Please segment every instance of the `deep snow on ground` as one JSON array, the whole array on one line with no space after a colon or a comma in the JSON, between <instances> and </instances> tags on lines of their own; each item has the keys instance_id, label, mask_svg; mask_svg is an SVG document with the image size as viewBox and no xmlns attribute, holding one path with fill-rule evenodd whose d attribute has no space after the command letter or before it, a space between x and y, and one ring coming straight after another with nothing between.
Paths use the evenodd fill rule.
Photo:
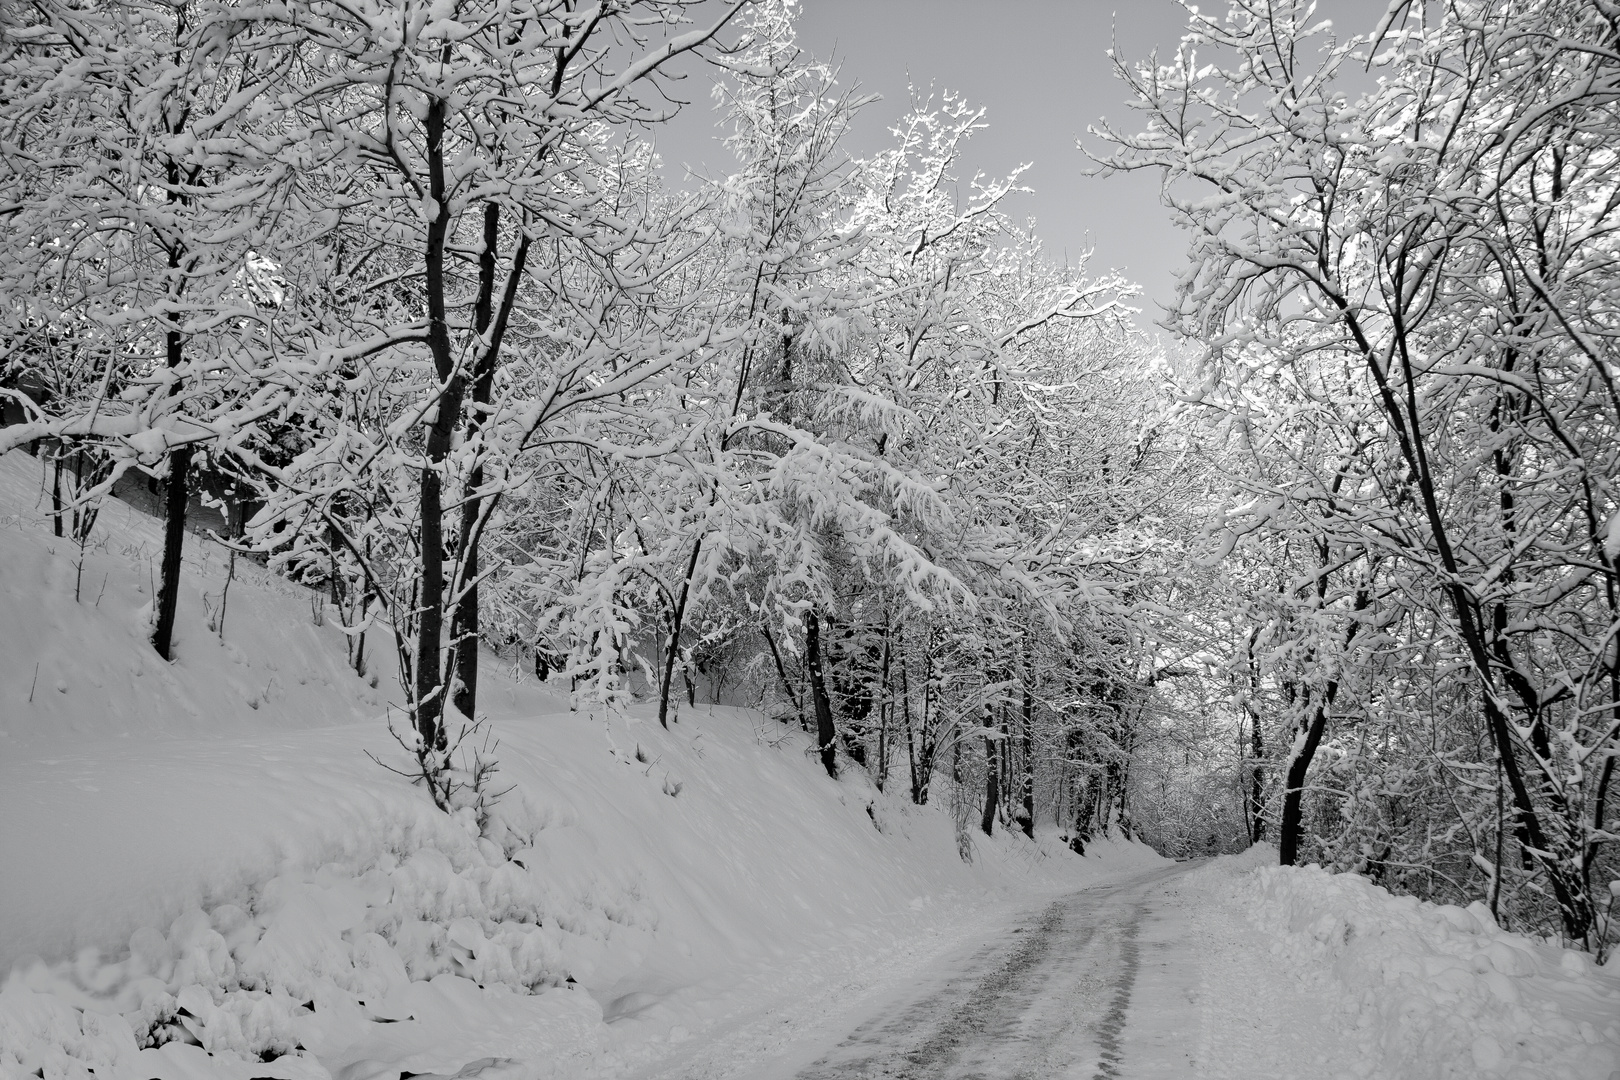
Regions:
<instances>
[{"instance_id":1,"label":"deep snow on ground","mask_svg":"<svg viewBox=\"0 0 1620 1080\"><path fill-rule=\"evenodd\" d=\"M160 662L145 642L158 523L110 501L86 552L49 534L37 462L16 452L0 464L0 944L0 1076L172 1078L577 1077L749 1076L796 1041L821 1037L927 973L940 958L1005 932L1058 895L1165 864L1139 845L1101 844L1080 860L1051 839L977 838L973 865L959 861L947 813L880 794L854 769L839 783L822 775L803 736L742 709L690 709L666 732L642 709L619 715L569 711L564 697L494 657L481 677L507 794L485 828L435 811L424 794L366 757L403 764L386 724L399 690L379 642L376 686L345 668L342 634L306 591L239 560L222 638L204 624L226 580L222 548L190 537L174 664ZM1144 922L1142 970L1122 1037L1123 1075L1277 1076L1608 1076L1620 1067L1620 980L1580 956L1499 931L1480 915L1391 897L1360 879L1263 866L1275 853L1262 849L1178 877L1163 923Z\"/></svg>"},{"instance_id":2,"label":"deep snow on ground","mask_svg":"<svg viewBox=\"0 0 1620 1080\"><path fill-rule=\"evenodd\" d=\"M1244 932L1231 926L1246 917L1253 948L1230 954L1230 972L1206 964L1205 984L1219 988L1205 996L1206 1008L1225 1014L1220 1021L1203 1025L1206 1039L1246 1041L1254 1066L1248 1077L1306 1075L1406 1078L1511 1077L1520 1080L1610 1080L1620 1074L1620 970L1594 967L1589 955L1500 930L1483 903L1461 908L1399 897L1359 876L1275 865L1275 849L1259 844L1243 855L1220 858L1186 876L1182 886L1195 900L1202 937L1220 954L1219 939ZM1233 995L1231 988L1267 965L1281 977L1247 981L1261 989ZM1202 1051L1212 1060L1233 1060L1233 1049L1211 1046Z\"/></svg>"},{"instance_id":3,"label":"deep snow on ground","mask_svg":"<svg viewBox=\"0 0 1620 1080\"><path fill-rule=\"evenodd\" d=\"M387 672L375 688L345 669L340 630L314 621L310 594L239 560L221 640L205 626L205 603L224 588L225 560L216 545L190 537L174 664L163 664L144 642L158 523L109 502L84 560L81 598L72 595L79 551L48 533L37 463L17 452L0 460L0 592L11 615L0 629L0 973L0 1072L141 1077L451 1074L616 1075L689 1040L966 933L982 912L1158 861L1137 845L1102 845L1091 859L1011 835L979 841L973 866L959 861L948 816L883 796L856 772L838 783L821 774L802 735L739 709L688 709L667 733L643 709L616 716L569 711L562 695L494 661L481 682L507 793L482 836L470 816L450 817L365 754L403 765L385 722L398 688Z\"/></svg>"}]
</instances>

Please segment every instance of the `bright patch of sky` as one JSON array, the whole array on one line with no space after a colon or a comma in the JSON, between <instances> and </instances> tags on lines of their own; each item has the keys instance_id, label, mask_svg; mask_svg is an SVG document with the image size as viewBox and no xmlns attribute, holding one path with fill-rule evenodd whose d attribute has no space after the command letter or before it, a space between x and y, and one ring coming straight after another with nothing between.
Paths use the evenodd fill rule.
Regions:
<instances>
[{"instance_id":1,"label":"bright patch of sky","mask_svg":"<svg viewBox=\"0 0 1620 1080\"><path fill-rule=\"evenodd\" d=\"M882 96L858 117L848 148L857 157L889 145L888 128L908 109L912 91L948 90L985 109L988 128L974 139L965 163L968 174L1004 175L1021 164L1031 164L1021 181L1034 190L1008 203L1015 220L1033 218L1050 259L1073 262L1090 249L1092 274L1115 269L1142 286L1140 326L1150 329L1174 294L1174 274L1185 260L1186 241L1160 203L1157 177L1147 173L1111 177L1086 175L1092 164L1076 144L1103 147L1086 129L1104 119L1123 131L1136 131L1139 119L1125 104L1128 93L1117 78L1108 50L1129 61L1174 54L1187 14L1174 0L1007 0L990 6L978 0L803 0L799 39L809 53L837 64L842 85ZM714 117L707 110L710 75L700 72L676 91L694 104L656 136L673 180L684 164L701 174L722 175L732 162L713 135ZM1384 10L1383 0L1333 0L1318 8L1345 35L1370 29Z\"/></svg>"}]
</instances>

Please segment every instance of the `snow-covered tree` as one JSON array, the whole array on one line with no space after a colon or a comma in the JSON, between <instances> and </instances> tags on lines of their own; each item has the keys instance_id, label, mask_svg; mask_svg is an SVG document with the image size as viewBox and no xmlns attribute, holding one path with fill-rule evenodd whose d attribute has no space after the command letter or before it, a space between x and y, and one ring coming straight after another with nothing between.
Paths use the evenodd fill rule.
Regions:
<instances>
[{"instance_id":1,"label":"snow-covered tree","mask_svg":"<svg viewBox=\"0 0 1620 1080\"><path fill-rule=\"evenodd\" d=\"M354 559L370 566L366 529L385 528L387 565L367 572L372 589L391 598L417 748L425 764L447 746L446 708L470 720L475 706L480 581L493 569L480 563L481 541L503 498L545 444L577 440L565 417L602 403L619 403L699 350L707 335L673 336L646 301L699 242L678 223L654 221L621 180L646 166L621 139L628 123L659 115L645 93L671 58L710 46L736 10L727 4L691 30L688 0L644 0L602 8L543 0L518 5L399 1L340 8L316 2L237 10L265 27L284 63L266 100L300 134L281 159L304 174L297 217L288 216L275 249L304 316L288 347L301 366L286 378L310 390L308 447L284 467L261 461L272 505L259 522L261 536L280 543L272 529L331 531ZM338 391L354 409L317 400Z\"/></svg>"},{"instance_id":2,"label":"snow-covered tree","mask_svg":"<svg viewBox=\"0 0 1620 1080\"><path fill-rule=\"evenodd\" d=\"M166 477L165 534L151 643L167 659L170 654L190 471L198 449L217 454L253 436L259 421L277 414L284 398L250 376L266 338L266 315L280 300L273 269L255 250L278 211L287 175L272 157L276 134L260 130L252 105L265 77L255 54L258 34L210 3L86 5L48 2L34 5L3 29L0 179L6 230L0 245L0 289L8 356L7 395L26 410L25 422L0 432L0 449L42 438L107 457L99 482L78 493L81 501L95 498L132 466Z\"/></svg>"},{"instance_id":3,"label":"snow-covered tree","mask_svg":"<svg viewBox=\"0 0 1620 1080\"><path fill-rule=\"evenodd\" d=\"M1206 343L1211 401L1257 397L1272 383L1284 423L1305 412L1333 449L1306 468L1277 466L1265 482L1260 521L1321 538L1329 572L1356 573L1344 559L1360 559L1421 614L1408 627L1442 635L1466 665L1478 701L1475 721L1500 769L1512 835L1569 940L1595 948L1603 935L1592 876L1615 859L1607 807L1620 721L1620 646L1611 630L1620 611L1616 526L1620 400L1613 387L1614 209L1618 182L1612 91L1619 62L1613 20L1591 3L1452 0L1423 8L1395 3L1372 35L1335 42L1305 4L1232 4L1224 18L1194 13L1191 33L1173 64L1126 73L1149 123L1141 135L1115 137L1114 168L1164 170L1164 198L1193 232L1192 268L1182 285L1178 327ZM1381 76L1376 88L1354 96L1337 76L1365 63ZM1490 878L1508 872L1500 860L1477 850Z\"/></svg>"}]
</instances>

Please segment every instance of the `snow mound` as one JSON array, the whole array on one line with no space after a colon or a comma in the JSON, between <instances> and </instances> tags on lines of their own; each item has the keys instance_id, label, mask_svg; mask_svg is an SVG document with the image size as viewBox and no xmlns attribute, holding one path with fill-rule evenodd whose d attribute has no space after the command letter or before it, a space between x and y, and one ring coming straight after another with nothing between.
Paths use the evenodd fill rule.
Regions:
<instances>
[{"instance_id":1,"label":"snow mound","mask_svg":"<svg viewBox=\"0 0 1620 1080\"><path fill-rule=\"evenodd\" d=\"M1277 867L1275 849L1258 844L1242 855L1223 858L1194 873L1207 884L1223 888L1275 942L1272 950L1294 963L1323 969L1341 992L1345 1021L1371 1032L1381 1074L1403 1078L1509 1076L1526 1080L1609 1080L1620 1067L1620 975L1594 966L1587 955L1500 930L1487 907L1477 902L1466 909L1396 895L1358 875L1329 873L1318 867Z\"/></svg>"},{"instance_id":2,"label":"snow mound","mask_svg":"<svg viewBox=\"0 0 1620 1080\"><path fill-rule=\"evenodd\" d=\"M186 909L164 930L143 926L111 954L86 946L74 960L17 967L0 990L0 1069L47 1076L225 1074L252 1062L254 1076L317 1077L344 1073L380 1056L397 1069L425 1073L450 1061L453 1073L489 1046L463 1047L448 1022L468 1009L508 1014L516 1032L539 1025L552 1032L599 1026L602 1009L566 972L573 937L604 938L587 926L591 913L556 896L542 875L524 863L543 824L534 819L502 820L508 802L482 832L467 816L455 818L431 810L384 824L377 849L360 859L303 871L293 868L246 888L239 900ZM536 1049L531 1039L501 1049L528 1059ZM422 1051L449 1040L451 1053ZM621 921L633 925L636 912L618 912ZM264 1072L272 1061L283 1073Z\"/></svg>"}]
</instances>

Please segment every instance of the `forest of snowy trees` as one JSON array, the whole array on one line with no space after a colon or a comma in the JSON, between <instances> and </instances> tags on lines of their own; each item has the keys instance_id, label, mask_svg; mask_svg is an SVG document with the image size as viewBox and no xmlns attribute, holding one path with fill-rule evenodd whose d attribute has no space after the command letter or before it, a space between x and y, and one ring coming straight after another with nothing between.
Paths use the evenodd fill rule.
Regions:
<instances>
[{"instance_id":1,"label":"forest of snowy trees","mask_svg":"<svg viewBox=\"0 0 1620 1080\"><path fill-rule=\"evenodd\" d=\"M1503 924L1603 951L1620 871L1612 792L1620 726L1620 9L1605 0L1397 0L1377 26L1325 28L1303 3L1236 0L1218 16L1188 8L1189 36L1173 58L1115 60L1140 124L1088 139L1095 167L1157 186L1191 242L1165 344L1136 330L1127 281L1050 260L1014 212L1020 171L973 176L961 161L985 114L949 92L917 97L881 153L855 159L845 138L864 98L795 44L792 0L0 0L1 452L24 448L49 460L58 529L83 538L99 502L135 473L161 481L166 529L150 641L169 656L187 514L200 492L230 505L225 540L327 596L342 618L357 672L390 649L404 695L397 732L441 807L482 797L477 662L490 651L565 685L582 712L648 701L667 725L700 700L754 706L813 733L822 767L954 809L960 835L1055 821L1076 848L1113 829L1182 856L1277 842L1284 862L1319 862L1431 900L1486 902ZM733 163L724 179L682 184L661 173L658 132L691 70L702 69Z\"/></svg>"}]
</instances>

